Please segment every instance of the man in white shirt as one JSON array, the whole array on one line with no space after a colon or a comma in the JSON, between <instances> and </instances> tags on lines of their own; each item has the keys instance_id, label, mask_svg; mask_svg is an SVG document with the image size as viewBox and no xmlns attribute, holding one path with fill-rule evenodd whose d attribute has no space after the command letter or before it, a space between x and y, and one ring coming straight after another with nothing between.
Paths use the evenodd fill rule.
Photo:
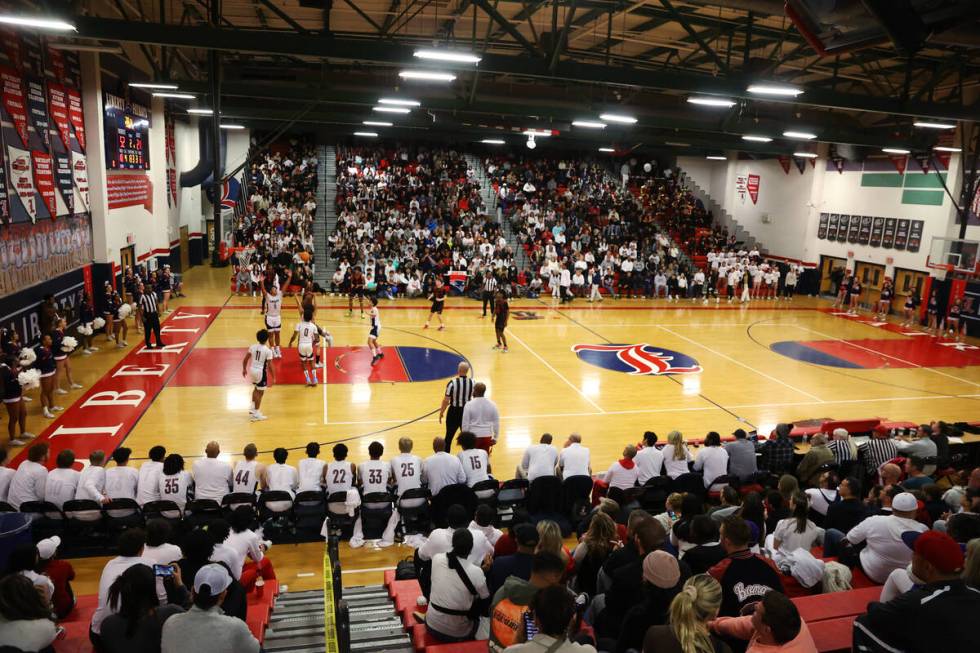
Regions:
<instances>
[{"instance_id":1,"label":"man in white shirt","mask_svg":"<svg viewBox=\"0 0 980 653\"><path fill-rule=\"evenodd\" d=\"M137 489L137 501L141 506L160 499L159 488L159 480L162 473L164 459L166 455L166 448L160 445L156 445L149 450L149 461L143 463L140 468Z\"/></svg>"},{"instance_id":2,"label":"man in white shirt","mask_svg":"<svg viewBox=\"0 0 980 653\"><path fill-rule=\"evenodd\" d=\"M846 541L852 544L867 543L860 553L860 565L865 574L876 583L883 584L894 569L904 568L911 562L912 552L902 537L909 533L920 533L929 529L915 518L918 506L915 496L905 491L895 496L892 502L892 515L878 515L866 518L848 531Z\"/></svg>"},{"instance_id":3,"label":"man in white shirt","mask_svg":"<svg viewBox=\"0 0 980 653\"><path fill-rule=\"evenodd\" d=\"M142 556L149 562L145 564L156 565L173 565L183 557L180 547L168 542L172 533L172 527L166 519L150 519L146 525L146 542ZM163 577L157 576L156 581L158 599L163 606L167 603L167 593Z\"/></svg>"},{"instance_id":4,"label":"man in white shirt","mask_svg":"<svg viewBox=\"0 0 980 653\"><path fill-rule=\"evenodd\" d=\"M485 450L477 448L475 434L465 430L460 433L458 441L462 449L458 456L466 478L467 485L471 487L489 479L490 467L488 454Z\"/></svg>"},{"instance_id":5,"label":"man in white shirt","mask_svg":"<svg viewBox=\"0 0 980 653\"><path fill-rule=\"evenodd\" d=\"M314 491L318 491L322 490L323 471L327 462L318 458L320 451L320 445L316 442L309 442L306 446L306 450L307 458L300 460L298 464L299 487L298 492Z\"/></svg>"},{"instance_id":6,"label":"man in white shirt","mask_svg":"<svg viewBox=\"0 0 980 653\"><path fill-rule=\"evenodd\" d=\"M45 443L38 443L28 448L28 458L20 464L11 480L8 492L8 503L16 509L20 508L21 504L28 501L43 501L45 496L45 487L48 471L45 465L48 461L49 445Z\"/></svg>"},{"instance_id":7,"label":"man in white shirt","mask_svg":"<svg viewBox=\"0 0 980 653\"><path fill-rule=\"evenodd\" d=\"M626 490L635 486L638 478L638 470L633 460L638 452L634 445L627 445L623 452L623 457L612 464L604 476L603 480L610 489L615 488Z\"/></svg>"},{"instance_id":8,"label":"man in white shirt","mask_svg":"<svg viewBox=\"0 0 980 653\"><path fill-rule=\"evenodd\" d=\"M224 496L230 492L233 484L232 469L229 463L219 460L220 446L218 442L212 441L205 446L206 458L196 460L191 468L195 484L195 498L200 499L208 499L216 501L220 504Z\"/></svg>"},{"instance_id":9,"label":"man in white shirt","mask_svg":"<svg viewBox=\"0 0 980 653\"><path fill-rule=\"evenodd\" d=\"M72 468L75 458L73 451L69 449L64 449L58 453L56 460L56 468L48 472L44 490L44 500L62 509L64 502L74 500L78 485L80 473Z\"/></svg>"},{"instance_id":10,"label":"man in white shirt","mask_svg":"<svg viewBox=\"0 0 980 653\"><path fill-rule=\"evenodd\" d=\"M663 453L655 445L657 441L657 435L652 431L645 431L643 441L645 447L638 451L633 459L638 471L637 481L639 485L644 485L652 478L661 475L663 464Z\"/></svg>"},{"instance_id":11,"label":"man in white shirt","mask_svg":"<svg viewBox=\"0 0 980 653\"><path fill-rule=\"evenodd\" d=\"M418 548L418 555L421 560L426 561L431 560L435 555L452 550L452 540L454 531L467 528L470 520L464 508L458 505L454 505L447 510L447 528L434 529L423 544ZM484 556L487 550L492 551L493 547L488 545L485 534L481 531L470 529L473 533L475 544L469 558L470 562L479 565L484 562Z\"/></svg>"},{"instance_id":12,"label":"man in white shirt","mask_svg":"<svg viewBox=\"0 0 980 653\"><path fill-rule=\"evenodd\" d=\"M539 443L530 446L526 449L516 475L526 478L530 483L540 476L555 476L558 460L558 452L552 444L553 438L550 433L544 433L541 437Z\"/></svg>"},{"instance_id":13,"label":"man in white shirt","mask_svg":"<svg viewBox=\"0 0 980 653\"><path fill-rule=\"evenodd\" d=\"M108 602L109 589L116 579L132 566L138 564L144 564L152 567L152 561L142 557L145 543L145 532L139 528L129 528L122 532L118 541L118 547L119 555L108 562L102 572L99 583L98 600L98 605L96 610L93 614L90 626L90 637L94 642L98 642L102 622L105 618L114 613Z\"/></svg>"},{"instance_id":14,"label":"man in white shirt","mask_svg":"<svg viewBox=\"0 0 980 653\"><path fill-rule=\"evenodd\" d=\"M91 500L103 504L109 503L110 499L105 492L105 481L106 477L105 466L105 453L101 450L96 450L89 454L89 465L82 470L79 479L75 499L80 500Z\"/></svg>"},{"instance_id":15,"label":"man in white shirt","mask_svg":"<svg viewBox=\"0 0 980 653\"><path fill-rule=\"evenodd\" d=\"M274 450L273 454L275 462L269 465L265 468L264 488L268 490L277 491L285 491L294 495L298 485L298 474L297 469L285 463L288 458L288 452L285 448L279 447Z\"/></svg>"},{"instance_id":16,"label":"man in white shirt","mask_svg":"<svg viewBox=\"0 0 980 653\"><path fill-rule=\"evenodd\" d=\"M433 449L434 453L423 462L423 478L433 498L446 486L456 484L462 484L466 482L466 477L459 459L453 455L445 452L445 439L437 436L433 441Z\"/></svg>"},{"instance_id":17,"label":"man in white shirt","mask_svg":"<svg viewBox=\"0 0 980 653\"><path fill-rule=\"evenodd\" d=\"M562 473L563 480L573 476L591 476L590 457L589 449L581 446L581 435L577 433L572 433L569 438L564 448L559 455L558 466Z\"/></svg>"},{"instance_id":18,"label":"man in white shirt","mask_svg":"<svg viewBox=\"0 0 980 653\"><path fill-rule=\"evenodd\" d=\"M454 532L452 540L452 553L440 553L433 557L431 568L431 591L429 595L429 609L425 616L426 628L442 641L461 641L469 639L486 639L489 635L489 622L467 614L474 602L490 597L483 570L468 559L474 547L474 532L464 528ZM460 573L465 574L469 584L462 582ZM473 586L475 597L468 588Z\"/></svg>"},{"instance_id":19,"label":"man in white shirt","mask_svg":"<svg viewBox=\"0 0 980 653\"><path fill-rule=\"evenodd\" d=\"M421 458L411 453L414 443L410 438L404 437L399 439L398 444L400 453L391 460L392 475L396 484L396 495L401 496L406 490L420 488L423 474L423 463Z\"/></svg>"},{"instance_id":20,"label":"man in white shirt","mask_svg":"<svg viewBox=\"0 0 980 653\"><path fill-rule=\"evenodd\" d=\"M15 473L15 469L4 466L7 458L7 450L0 448L0 501L7 501L7 499L10 483Z\"/></svg>"},{"instance_id":21,"label":"man in white shirt","mask_svg":"<svg viewBox=\"0 0 980 653\"><path fill-rule=\"evenodd\" d=\"M132 452L130 448L120 447L113 451L112 457L116 466L106 469L105 494L111 499L136 499L139 473L137 469L127 466Z\"/></svg>"},{"instance_id":22,"label":"man in white shirt","mask_svg":"<svg viewBox=\"0 0 980 653\"><path fill-rule=\"evenodd\" d=\"M500 419L498 409L492 401L485 397L486 391L486 386L483 382L474 383L472 399L465 404L462 419L462 431L469 431L477 437L477 447L489 452L491 447L496 441L499 435L499 425Z\"/></svg>"}]
</instances>

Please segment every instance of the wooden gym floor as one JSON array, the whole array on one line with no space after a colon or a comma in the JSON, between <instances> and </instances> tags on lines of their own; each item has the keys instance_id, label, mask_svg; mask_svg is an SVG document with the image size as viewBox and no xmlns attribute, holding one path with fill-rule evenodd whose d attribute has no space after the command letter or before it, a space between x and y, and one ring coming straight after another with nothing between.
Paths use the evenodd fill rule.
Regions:
<instances>
[{"instance_id":1,"label":"wooden gym floor","mask_svg":"<svg viewBox=\"0 0 980 653\"><path fill-rule=\"evenodd\" d=\"M274 447L288 447L295 465L307 441L321 442L325 459L333 442L346 441L354 463L367 458L367 446L377 439L394 456L400 436L414 438L416 455L430 455L432 437L444 432L436 417L444 386L460 359L470 361L475 379L485 382L501 413L501 437L491 456L495 477L511 478L526 446L550 431L560 446L570 432L581 432L597 473L619 458L624 444L638 441L646 429L664 436L676 428L689 438L700 438L711 429L726 435L736 428L770 430L776 422L826 418L883 417L917 422L975 420L980 412L980 350L973 344L958 346L898 327L894 316L887 324L833 314L825 300L799 297L792 301L754 301L747 306L651 300L609 300L593 305L581 299L561 308L550 299L514 301L508 333L510 353L493 351L494 335L490 319L481 319L479 302L458 298L447 300L445 331L421 329L429 310L424 300L380 300L385 362L372 369L365 348L368 320L346 315L346 297L318 298L317 322L333 334L334 344L327 357L330 384L305 388L293 353L284 349L298 315L292 298L284 299L283 342L285 359L274 363L283 382L269 387L261 409L270 419L251 424L247 410L251 388L241 377L241 359L263 322L258 298L231 296L228 269L198 267L183 276L187 298L173 301L172 306L210 307L219 314L124 441L140 459L156 443L187 456L201 455L208 440L217 440L230 461L250 442L256 443L269 463ZM322 545L276 546L271 553L283 582L297 589L318 586ZM347 585L380 582L380 570L411 554L408 548L352 551L344 547L341 556ZM90 357L72 356L76 379L88 387L142 341L131 325L129 350L106 349ZM95 591L103 559L76 560L78 592ZM649 345L642 348L574 352L575 345ZM36 400L31 406L29 429L38 433L44 426ZM669 367L697 368L701 371L656 375L637 373ZM66 407L81 394L74 392L62 401Z\"/></svg>"}]
</instances>

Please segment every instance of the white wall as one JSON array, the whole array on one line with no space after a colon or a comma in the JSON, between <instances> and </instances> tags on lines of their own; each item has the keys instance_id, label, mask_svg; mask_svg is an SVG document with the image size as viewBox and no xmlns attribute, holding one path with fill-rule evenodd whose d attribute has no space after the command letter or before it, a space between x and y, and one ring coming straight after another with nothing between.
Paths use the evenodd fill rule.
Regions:
<instances>
[{"instance_id":1,"label":"white wall","mask_svg":"<svg viewBox=\"0 0 980 653\"><path fill-rule=\"evenodd\" d=\"M175 142L178 182L178 216L177 221L179 226L187 225L189 233L204 233L203 217L201 209L201 200L202 190L199 185L187 188L179 188L179 175L195 167L200 157L197 117L192 116L187 119L177 119L175 126Z\"/></svg>"}]
</instances>

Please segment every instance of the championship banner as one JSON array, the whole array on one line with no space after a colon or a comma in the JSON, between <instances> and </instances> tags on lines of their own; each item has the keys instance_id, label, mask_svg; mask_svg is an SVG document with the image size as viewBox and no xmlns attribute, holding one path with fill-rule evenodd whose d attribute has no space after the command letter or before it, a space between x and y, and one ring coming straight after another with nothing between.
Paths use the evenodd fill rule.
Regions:
<instances>
[{"instance_id":1,"label":"championship banner","mask_svg":"<svg viewBox=\"0 0 980 653\"><path fill-rule=\"evenodd\" d=\"M109 210L133 206L142 206L148 211L152 213L152 185L149 176L140 174L136 175L123 174L107 175L107 192L108 206Z\"/></svg>"},{"instance_id":2,"label":"championship banner","mask_svg":"<svg viewBox=\"0 0 980 653\"><path fill-rule=\"evenodd\" d=\"M84 211L89 211L90 206L89 187L86 158L84 154L72 151L71 153L72 159L72 173L74 185L77 191Z\"/></svg>"},{"instance_id":3,"label":"championship banner","mask_svg":"<svg viewBox=\"0 0 980 653\"><path fill-rule=\"evenodd\" d=\"M750 198L753 204L757 204L759 193L761 178L759 174L748 174L746 186Z\"/></svg>"},{"instance_id":4,"label":"championship banner","mask_svg":"<svg viewBox=\"0 0 980 653\"><path fill-rule=\"evenodd\" d=\"M20 35L21 36L23 57L23 69L28 77L43 77L44 73L44 49L40 35L29 31L22 31Z\"/></svg>"},{"instance_id":5,"label":"championship banner","mask_svg":"<svg viewBox=\"0 0 980 653\"><path fill-rule=\"evenodd\" d=\"M33 151L32 155L34 178L35 186L49 212L49 214L52 220L56 219L58 213L57 206L53 164L51 156L45 152L41 151Z\"/></svg>"},{"instance_id":6,"label":"championship banner","mask_svg":"<svg viewBox=\"0 0 980 653\"><path fill-rule=\"evenodd\" d=\"M22 142L25 147L29 146L29 136L24 96L19 73L7 67L0 67L0 82L2 82L2 105L9 115Z\"/></svg>"},{"instance_id":7,"label":"championship banner","mask_svg":"<svg viewBox=\"0 0 980 653\"><path fill-rule=\"evenodd\" d=\"M165 139L166 161L167 191L168 207L177 207L178 196L177 189L176 153L175 140L175 124L173 115L169 111L165 115Z\"/></svg>"},{"instance_id":8,"label":"championship banner","mask_svg":"<svg viewBox=\"0 0 980 653\"><path fill-rule=\"evenodd\" d=\"M50 149L50 124L48 116L44 85L42 80L29 77L26 81L27 87L27 109L36 132L40 138L46 151Z\"/></svg>"},{"instance_id":9,"label":"championship banner","mask_svg":"<svg viewBox=\"0 0 980 653\"><path fill-rule=\"evenodd\" d=\"M22 44L19 33L10 28L5 28L0 31L0 41L3 45L3 49L14 68L18 71L23 70L23 53Z\"/></svg>"},{"instance_id":10,"label":"championship banner","mask_svg":"<svg viewBox=\"0 0 980 653\"><path fill-rule=\"evenodd\" d=\"M66 150L71 150L71 128L68 113L67 95L63 86L49 81L47 86L50 118L54 123Z\"/></svg>"},{"instance_id":11,"label":"championship banner","mask_svg":"<svg viewBox=\"0 0 980 653\"><path fill-rule=\"evenodd\" d=\"M70 154L61 154L56 152L54 155L54 167L55 183L62 201L58 206L65 205L66 211L58 211L57 215L73 215L75 211L74 206L74 194L72 168L72 163Z\"/></svg>"},{"instance_id":12,"label":"championship banner","mask_svg":"<svg viewBox=\"0 0 980 653\"><path fill-rule=\"evenodd\" d=\"M48 47L47 50L47 61L49 62L51 71L55 80L62 80L66 78L66 70L64 57L62 51Z\"/></svg>"},{"instance_id":13,"label":"championship banner","mask_svg":"<svg viewBox=\"0 0 980 653\"><path fill-rule=\"evenodd\" d=\"M86 150L86 146L84 120L81 95L77 90L70 88L65 89L68 99L68 112L69 120L75 132L76 138L83 152Z\"/></svg>"},{"instance_id":14,"label":"championship banner","mask_svg":"<svg viewBox=\"0 0 980 653\"><path fill-rule=\"evenodd\" d=\"M81 88L81 78L80 61L76 52L66 51L62 53L66 69L66 78L68 85L74 88Z\"/></svg>"},{"instance_id":15,"label":"championship banner","mask_svg":"<svg viewBox=\"0 0 980 653\"><path fill-rule=\"evenodd\" d=\"M31 218L31 222L36 222L37 212L33 174L33 169L30 152L8 145L8 153L11 177L10 181L25 210Z\"/></svg>"},{"instance_id":16,"label":"championship banner","mask_svg":"<svg viewBox=\"0 0 980 653\"><path fill-rule=\"evenodd\" d=\"M6 163L3 148L0 146L0 222L6 223L10 223L10 211L7 187L6 178Z\"/></svg>"}]
</instances>

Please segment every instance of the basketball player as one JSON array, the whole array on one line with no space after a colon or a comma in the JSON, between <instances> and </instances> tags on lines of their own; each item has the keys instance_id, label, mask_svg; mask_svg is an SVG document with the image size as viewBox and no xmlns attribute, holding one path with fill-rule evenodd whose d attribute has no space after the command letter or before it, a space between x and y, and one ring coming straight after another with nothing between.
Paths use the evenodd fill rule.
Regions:
<instances>
[{"instance_id":1,"label":"basketball player","mask_svg":"<svg viewBox=\"0 0 980 653\"><path fill-rule=\"evenodd\" d=\"M409 438L403 437L398 440L399 454L392 459L391 464L392 475L396 484L396 493L399 497L407 490L421 488L422 472L422 459L411 453L413 448L413 441Z\"/></svg>"},{"instance_id":2,"label":"basketball player","mask_svg":"<svg viewBox=\"0 0 980 653\"><path fill-rule=\"evenodd\" d=\"M917 308L920 302L919 298L915 293L910 293L906 299L904 306L904 320L901 326L908 326L909 327L914 326L917 320Z\"/></svg>"},{"instance_id":3,"label":"basketball player","mask_svg":"<svg viewBox=\"0 0 980 653\"><path fill-rule=\"evenodd\" d=\"M495 323L496 341L497 343L494 349L499 350L503 353L508 353L508 347L505 332L509 318L509 305L503 293L497 293L493 312Z\"/></svg>"},{"instance_id":4,"label":"basketball player","mask_svg":"<svg viewBox=\"0 0 980 653\"><path fill-rule=\"evenodd\" d=\"M270 337L270 347L273 352L273 358L282 358L280 343L282 297L276 284L271 286L266 293L265 291L262 311L265 318L265 325Z\"/></svg>"},{"instance_id":5,"label":"basketball player","mask_svg":"<svg viewBox=\"0 0 980 653\"><path fill-rule=\"evenodd\" d=\"M490 465L488 454L486 450L477 447L477 438L472 432L464 431L458 436L458 441L462 449L458 456L466 478L466 484L471 487L478 483L489 479Z\"/></svg>"},{"instance_id":6,"label":"basketball player","mask_svg":"<svg viewBox=\"0 0 980 653\"><path fill-rule=\"evenodd\" d=\"M372 358L371 365L373 366L385 356L378 342L380 333L381 323L379 310L377 306L378 300L376 295L372 295L370 298L371 307L369 311L370 321L370 329L367 340L367 344L372 354Z\"/></svg>"},{"instance_id":7,"label":"basketball player","mask_svg":"<svg viewBox=\"0 0 980 653\"><path fill-rule=\"evenodd\" d=\"M353 314L353 304L354 296L358 298L360 313L362 319L364 318L363 301L364 297L365 279L360 266L356 266L350 274L350 287L348 295L349 301L348 317Z\"/></svg>"},{"instance_id":8,"label":"basketball player","mask_svg":"<svg viewBox=\"0 0 980 653\"><path fill-rule=\"evenodd\" d=\"M332 345L332 336L312 322L314 311L310 308L305 308L303 317L303 321L297 324L294 332L287 346L291 347L298 337L297 351L307 386L312 387L317 386L318 378L314 371L315 341L318 336L322 335L327 339L328 345Z\"/></svg>"},{"instance_id":9,"label":"basketball player","mask_svg":"<svg viewBox=\"0 0 980 653\"><path fill-rule=\"evenodd\" d=\"M307 458L300 460L298 465L299 485L298 492L310 491L322 492L323 469L326 465L326 461L319 459L320 445L316 442L309 442L306 446L306 450Z\"/></svg>"},{"instance_id":10,"label":"basketball player","mask_svg":"<svg viewBox=\"0 0 980 653\"><path fill-rule=\"evenodd\" d=\"M334 445L332 452L334 460L326 465L324 469L323 484L327 490L328 501L331 495L341 492L347 492L353 488L356 480L355 466L346 460L348 453L348 447L341 443Z\"/></svg>"},{"instance_id":11,"label":"basketball player","mask_svg":"<svg viewBox=\"0 0 980 653\"><path fill-rule=\"evenodd\" d=\"M254 443L250 443L244 447L243 454L245 460L237 461L233 469L233 485L232 492L239 493L254 494L260 477L264 476L264 465L256 461L257 453L257 448Z\"/></svg>"},{"instance_id":12,"label":"basketball player","mask_svg":"<svg viewBox=\"0 0 980 653\"><path fill-rule=\"evenodd\" d=\"M313 310L313 315L315 315L316 308L316 303L315 298L314 285L312 281L307 281L304 287L301 299L299 301L300 314L303 315L308 307Z\"/></svg>"},{"instance_id":13,"label":"basketball player","mask_svg":"<svg viewBox=\"0 0 980 653\"><path fill-rule=\"evenodd\" d=\"M932 335L939 336L940 331L939 307L937 293L933 290L930 294L927 308L928 322L927 332Z\"/></svg>"},{"instance_id":14,"label":"basketball player","mask_svg":"<svg viewBox=\"0 0 980 653\"><path fill-rule=\"evenodd\" d=\"M443 280L437 276L435 280L435 284L428 297L432 303L430 310L430 314L422 329L427 329L432 318L435 315L440 323L439 330L444 330L445 326L443 322L442 315L444 307L445 298L447 293Z\"/></svg>"},{"instance_id":15,"label":"basketball player","mask_svg":"<svg viewBox=\"0 0 980 653\"><path fill-rule=\"evenodd\" d=\"M251 421L261 421L268 418L259 410L264 393L270 382L274 382L274 369L268 364L273 358L273 352L266 344L269 339L269 334L264 328L256 333L257 344L252 344L243 360L243 377L250 378L254 386L250 408Z\"/></svg>"},{"instance_id":16,"label":"basketball player","mask_svg":"<svg viewBox=\"0 0 980 653\"><path fill-rule=\"evenodd\" d=\"M368 449L370 460L363 463L358 467L358 477L361 487L363 497L367 498L372 494L380 493L387 494L389 483L391 479L391 468L389 462L381 460L384 450L383 444L376 441L370 444ZM394 544L394 533L400 518L397 510L393 510L385 529L378 544L379 547L387 547ZM348 544L353 548L358 548L364 544L363 527L360 515L355 523L352 536Z\"/></svg>"},{"instance_id":17,"label":"basketball player","mask_svg":"<svg viewBox=\"0 0 980 653\"><path fill-rule=\"evenodd\" d=\"M966 332L966 325L965 320L961 319L962 307L962 299L956 299L949 309L946 320L946 325L947 333L955 338L956 342L962 342L964 336Z\"/></svg>"},{"instance_id":18,"label":"basketball player","mask_svg":"<svg viewBox=\"0 0 980 653\"><path fill-rule=\"evenodd\" d=\"M894 296L894 291L893 284L890 278L886 277L884 280L879 299L876 305L874 313L877 318L881 320L885 320L890 312L891 308L891 302Z\"/></svg>"}]
</instances>

